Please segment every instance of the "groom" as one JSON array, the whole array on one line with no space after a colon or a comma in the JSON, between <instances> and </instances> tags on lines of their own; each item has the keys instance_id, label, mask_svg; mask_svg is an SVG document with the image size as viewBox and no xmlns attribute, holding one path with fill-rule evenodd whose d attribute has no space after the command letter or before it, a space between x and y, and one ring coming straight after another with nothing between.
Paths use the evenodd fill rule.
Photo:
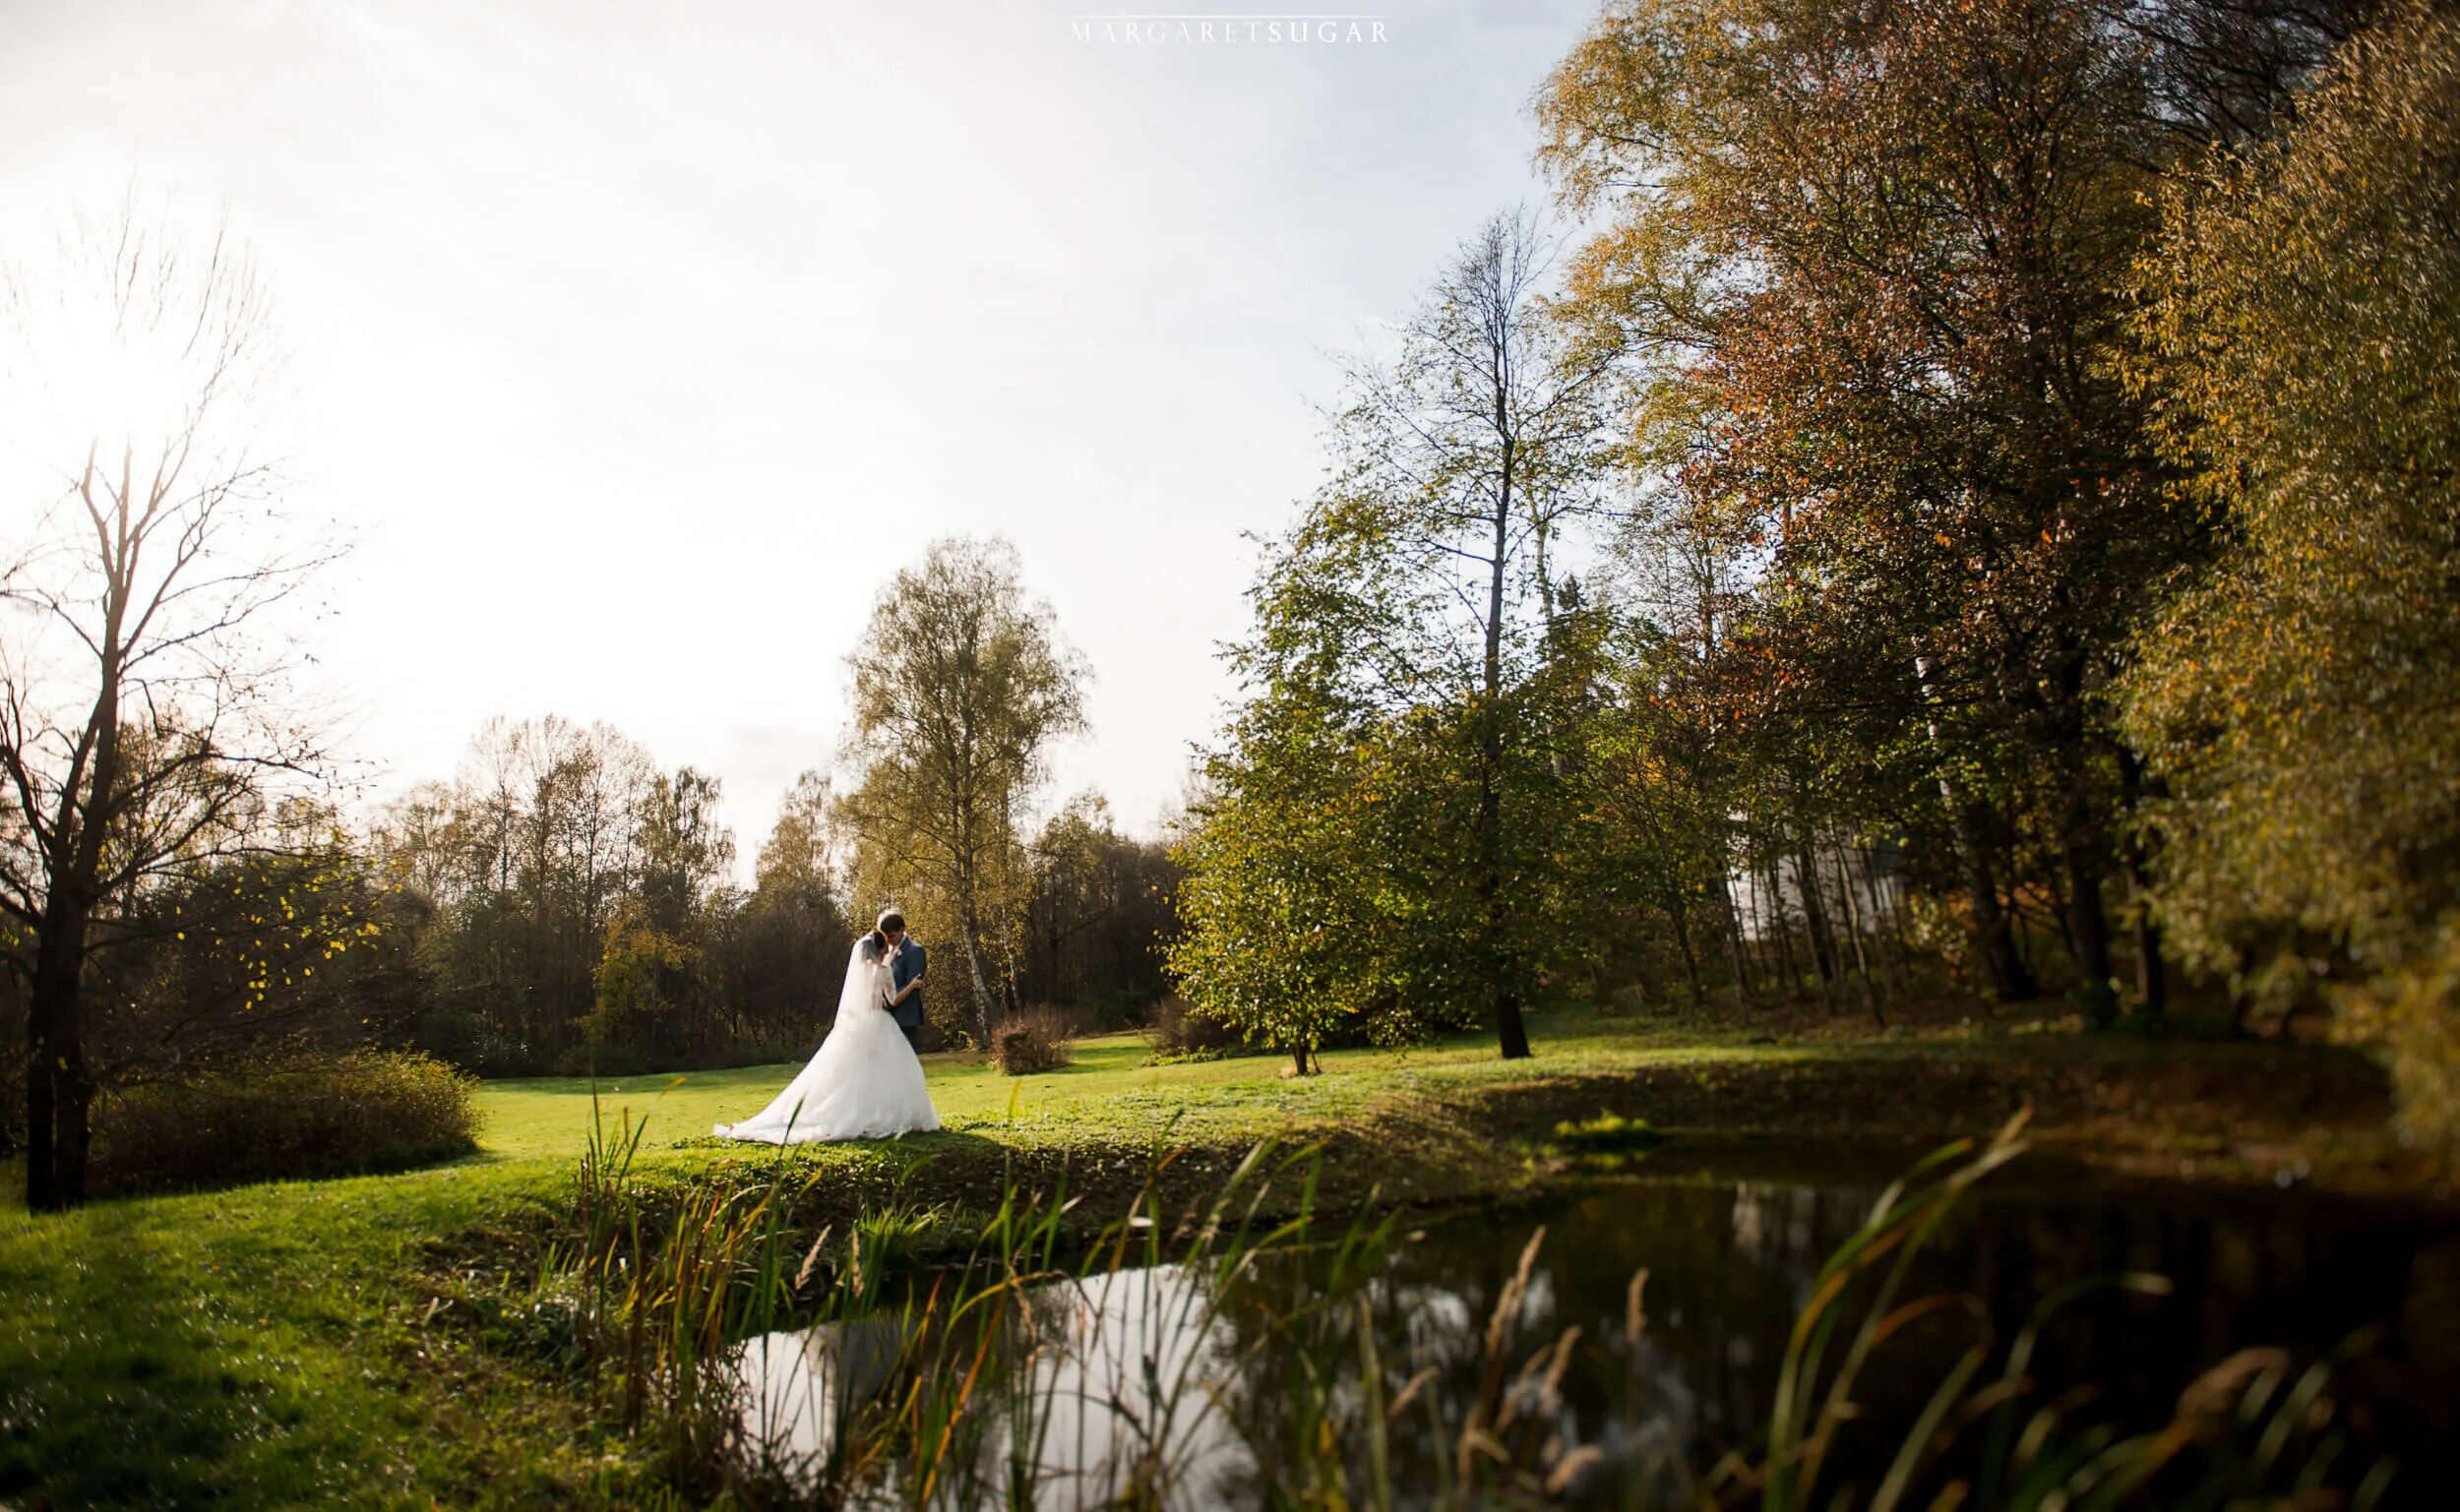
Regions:
<instances>
[{"instance_id":1,"label":"groom","mask_svg":"<svg viewBox=\"0 0 2460 1512\"><path fill-rule=\"evenodd\" d=\"M922 994L928 956L923 946L907 937L903 916L892 909L880 914L875 925L888 943L887 961L892 979L887 1005L906 1040L919 1057L920 1051L923 1001Z\"/></svg>"}]
</instances>

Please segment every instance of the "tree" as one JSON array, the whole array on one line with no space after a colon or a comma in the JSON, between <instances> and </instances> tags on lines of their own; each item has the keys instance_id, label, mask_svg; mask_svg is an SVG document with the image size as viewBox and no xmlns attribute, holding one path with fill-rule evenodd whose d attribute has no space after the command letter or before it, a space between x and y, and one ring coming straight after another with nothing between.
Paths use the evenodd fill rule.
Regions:
<instances>
[{"instance_id":1,"label":"tree","mask_svg":"<svg viewBox=\"0 0 2460 1512\"><path fill-rule=\"evenodd\" d=\"M296 797L245 820L250 843L209 857L140 893L112 924L117 938L90 969L86 991L110 1011L88 1015L87 1055L97 1084L119 1089L195 1070L249 1064L289 1047L339 1048L402 1040L428 989L410 950L421 903L387 883L328 806Z\"/></svg>"},{"instance_id":2,"label":"tree","mask_svg":"<svg viewBox=\"0 0 2460 1512\"><path fill-rule=\"evenodd\" d=\"M2306 13L2223 4L2011 0L1832 7L1788 0L1632 0L1612 6L1541 94L1546 158L1574 209L1610 211L1613 223L1582 250L1565 307L1588 342L1620 354L1633 378L1631 459L1643 486L1679 495L1753 564L1749 602L1716 640L1739 721L1757 725L1772 780L1803 792L1846 754L1888 764L1887 788L1934 792L1957 846L1976 945L2001 998L2028 992L2032 978L2002 918L2002 876L2018 837L2050 860L2027 879L2064 904L2060 923L2083 999L2104 1019L2116 1011L2108 901L2134 759L2110 716L2108 695L2167 577L2209 549L2205 520L2153 508L2169 476L2149 433L2145 396L2119 381L2133 258L2153 228L2149 197L2164 164L2205 136L2262 129L2314 47ZM1800 844L1825 820L1787 798L1784 824Z\"/></svg>"},{"instance_id":3,"label":"tree","mask_svg":"<svg viewBox=\"0 0 2460 1512\"><path fill-rule=\"evenodd\" d=\"M1334 430L1339 475L1271 572L1306 575L1311 551L1335 547L1362 595L1378 598L1384 611L1370 631L1378 642L1334 647L1324 670L1358 702L1452 744L1452 776L1468 799L1448 859L1423 876L1437 895L1462 890L1435 910L1508 1059L1530 1054L1522 1011L1542 964L1536 941L1550 935L1551 838L1570 811L1556 802L1546 712L1531 696L1548 681L1566 600L1561 555L1566 529L1594 509L1605 365L1566 343L1541 303L1552 243L1528 214L1494 216L1462 246L1402 332L1398 355L1388 364L1362 363L1352 374L1352 395ZM1306 615L1325 603L1322 593L1280 599L1282 610ZM1269 659L1273 631L1266 628L1258 648Z\"/></svg>"},{"instance_id":4,"label":"tree","mask_svg":"<svg viewBox=\"0 0 2460 1512\"><path fill-rule=\"evenodd\" d=\"M855 931L839 902L840 875L831 812L832 790L825 775L807 770L783 798L775 823L757 856L754 887L735 919L728 999L741 1015L739 1034L753 1044L780 1044L810 1037L836 1004L827 988Z\"/></svg>"},{"instance_id":5,"label":"tree","mask_svg":"<svg viewBox=\"0 0 2460 1512\"><path fill-rule=\"evenodd\" d=\"M1049 605L1027 596L1015 548L998 537L934 540L918 565L900 570L881 591L862 641L850 657L854 709L849 755L861 777L840 810L864 856L859 866L876 888L925 888L951 911L973 998L975 1031L986 1044L1001 1001L992 982L1015 952L1024 880L1016 827L1053 742L1081 728L1084 665L1061 637Z\"/></svg>"},{"instance_id":6,"label":"tree","mask_svg":"<svg viewBox=\"0 0 2460 1512\"><path fill-rule=\"evenodd\" d=\"M420 784L388 807L370 827L370 847L395 877L427 902L431 915L419 935L419 952L435 983L435 998L422 1017L422 1043L435 1052L493 1073L549 1070L596 1000L595 974L612 915L642 886L646 833L659 776L647 752L604 723L582 725L552 714L531 719L491 718L480 728L451 784Z\"/></svg>"},{"instance_id":7,"label":"tree","mask_svg":"<svg viewBox=\"0 0 2460 1512\"><path fill-rule=\"evenodd\" d=\"M640 865L637 899L644 924L664 945L649 976L656 1000L666 1011L663 1034L650 1041L669 1052L699 1047L708 1039L705 1011L715 996L717 984L709 979L709 905L732 868L735 852L732 834L714 818L721 789L716 779L687 766L653 777L639 826ZM601 981L600 1006L606 1001Z\"/></svg>"},{"instance_id":8,"label":"tree","mask_svg":"<svg viewBox=\"0 0 2460 1512\"><path fill-rule=\"evenodd\" d=\"M1340 466L1292 532L1270 545L1251 594L1256 628L1229 652L1244 693L1181 848L1180 932L1169 952L1173 972L1199 1012L1291 1053L1301 1070L1335 1037L1405 1041L1442 1025L1488 1022L1507 1058L1529 1054L1521 1006L1555 975L1578 973L1592 932L1577 927L1593 875L1577 865L1583 718L1604 641L1550 551L1588 506L1595 373L1560 348L1537 304L1541 240L1526 218L1505 216L1473 236L1407 328L1392 365L1361 368L1333 435Z\"/></svg>"},{"instance_id":9,"label":"tree","mask_svg":"<svg viewBox=\"0 0 2460 1512\"><path fill-rule=\"evenodd\" d=\"M2420 1133L2460 1149L2460 24L2447 7L2399 6L2351 42L2285 140L2207 156L2167 191L2161 239L2146 257L2145 359L2135 378L2160 404L2161 440L2185 478L2181 508L2222 515L2228 540L2216 563L2153 629L2123 689L2126 726L2173 796L2155 806L2161 912L2181 949L2256 1000L2279 1006L2316 993L2332 977L2363 1027L2388 1033L2406 1117Z\"/></svg>"},{"instance_id":10,"label":"tree","mask_svg":"<svg viewBox=\"0 0 2460 1512\"><path fill-rule=\"evenodd\" d=\"M1382 945L1388 937L1373 911L1372 854L1357 827L1364 815L1336 733L1289 718L1250 713L1236 758L1216 757L1211 765L1218 791L1191 807L1188 830L1173 855L1186 872L1177 899L1180 927L1168 950L1169 970L1198 1011L1255 1043L1283 1050L1305 1075L1326 1040L1353 1028L1372 1034L1381 1026L1379 1011L1394 1001ZM1268 722L1292 726L1276 736L1260 727Z\"/></svg>"},{"instance_id":11,"label":"tree","mask_svg":"<svg viewBox=\"0 0 2460 1512\"><path fill-rule=\"evenodd\" d=\"M328 778L324 742L287 692L285 647L266 632L270 610L297 589L328 553L292 543L272 506L272 471L250 452L250 396L265 368L266 305L246 259L221 239L195 250L142 223L133 206L108 225L83 228L67 245L66 276L54 285L10 279L12 421L42 426L31 444L55 462L49 499L30 541L0 567L0 600L16 615L0 656L0 766L13 816L0 830L0 909L18 926L7 963L28 984L28 1202L36 1209L84 1201L90 1109L96 1085L88 1058L90 970L145 889L253 843L242 816L275 780Z\"/></svg>"},{"instance_id":12,"label":"tree","mask_svg":"<svg viewBox=\"0 0 2460 1512\"><path fill-rule=\"evenodd\" d=\"M1031 882L1020 997L1025 1000L1093 1005L1111 1012L1148 1005L1167 990L1160 949L1171 931L1179 873L1166 844L1120 833L1105 798L1090 792L1079 795L1047 821L1028 849Z\"/></svg>"},{"instance_id":13,"label":"tree","mask_svg":"<svg viewBox=\"0 0 2460 1512\"><path fill-rule=\"evenodd\" d=\"M639 890L660 927L680 932L731 870L736 852L731 832L715 819L721 789L717 779L686 765L670 776L660 773L652 779L638 830L640 853Z\"/></svg>"}]
</instances>

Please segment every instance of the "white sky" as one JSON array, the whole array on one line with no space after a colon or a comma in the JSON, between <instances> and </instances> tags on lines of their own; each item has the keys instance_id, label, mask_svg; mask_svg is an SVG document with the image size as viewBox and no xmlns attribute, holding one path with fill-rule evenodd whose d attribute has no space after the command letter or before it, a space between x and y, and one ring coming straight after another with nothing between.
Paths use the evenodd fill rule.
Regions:
<instances>
[{"instance_id":1,"label":"white sky","mask_svg":"<svg viewBox=\"0 0 2460 1512\"><path fill-rule=\"evenodd\" d=\"M1090 737L1060 753L1052 798L1094 785L1132 828L1150 829L1231 691L1212 648L1244 630L1251 530L1279 529L1320 477L1318 403L1335 396L1335 359L1404 310L1457 242L1491 212L1539 196L1526 99L1592 14L1588 0L1393 0L1329 8L1384 17L1384 44L1133 44L1073 35L1071 16L1131 8L1079 0L893 4L613 3L0 0L0 257L42 252L69 213L108 212L128 190L227 224L249 242L277 308L288 398L273 433L299 510L338 517L359 544L329 579L319 669L359 711L352 749L379 765L379 793L449 773L488 714L606 719L673 764L716 772L746 865L796 771L832 763L846 695L842 664L882 580L938 533L1005 531L1093 671Z\"/></svg>"}]
</instances>

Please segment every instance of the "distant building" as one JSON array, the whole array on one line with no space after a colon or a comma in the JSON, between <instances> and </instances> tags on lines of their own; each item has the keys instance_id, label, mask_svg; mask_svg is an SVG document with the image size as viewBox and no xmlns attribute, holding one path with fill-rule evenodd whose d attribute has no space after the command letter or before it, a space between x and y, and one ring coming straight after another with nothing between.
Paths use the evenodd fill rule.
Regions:
<instances>
[{"instance_id":1,"label":"distant building","mask_svg":"<svg viewBox=\"0 0 2460 1512\"><path fill-rule=\"evenodd\" d=\"M1874 845L1828 844L1812 848L1811 865L1818 903L1831 933L1875 935L1889 929L1905 905L1900 850L1884 842ZM1798 930L1808 915L1800 861L1790 855L1777 860L1772 871L1738 868L1729 878L1744 939L1755 941L1774 937L1780 916L1789 930Z\"/></svg>"}]
</instances>

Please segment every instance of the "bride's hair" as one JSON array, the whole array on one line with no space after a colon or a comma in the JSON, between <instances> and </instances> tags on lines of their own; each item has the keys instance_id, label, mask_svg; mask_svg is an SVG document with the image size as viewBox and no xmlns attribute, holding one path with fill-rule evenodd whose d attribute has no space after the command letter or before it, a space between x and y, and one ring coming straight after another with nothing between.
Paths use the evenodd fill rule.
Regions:
<instances>
[{"instance_id":1,"label":"bride's hair","mask_svg":"<svg viewBox=\"0 0 2460 1512\"><path fill-rule=\"evenodd\" d=\"M861 937L858 942L858 948L863 959L873 961L879 959L886 949L886 938L877 929Z\"/></svg>"}]
</instances>

